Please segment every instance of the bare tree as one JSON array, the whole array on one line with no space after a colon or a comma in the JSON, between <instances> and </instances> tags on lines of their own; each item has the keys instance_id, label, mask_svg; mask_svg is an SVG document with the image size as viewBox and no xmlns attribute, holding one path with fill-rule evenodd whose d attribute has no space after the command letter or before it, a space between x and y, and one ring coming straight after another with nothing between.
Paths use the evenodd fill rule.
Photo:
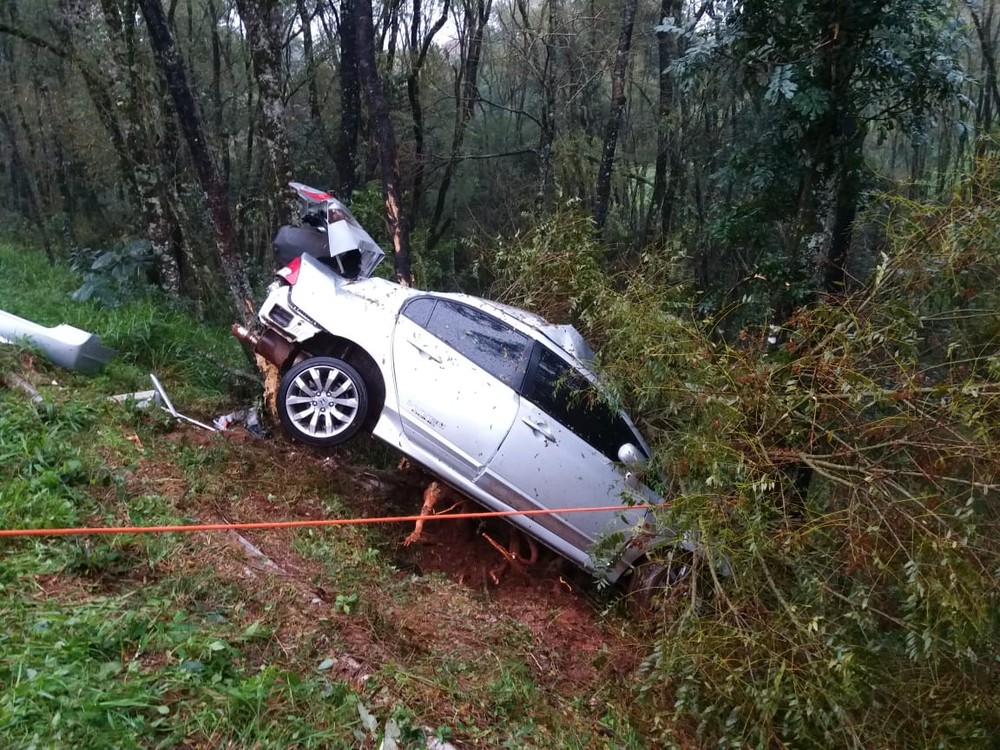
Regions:
<instances>
[{"instance_id":1,"label":"bare tree","mask_svg":"<svg viewBox=\"0 0 1000 750\"><path fill-rule=\"evenodd\" d=\"M410 259L409 224L403 211L395 135L388 102L379 77L375 58L374 35L371 0L353 0L356 16L358 67L372 121L380 171L387 222L393 248L395 276L398 283L409 287L412 282Z\"/></svg>"},{"instance_id":2,"label":"bare tree","mask_svg":"<svg viewBox=\"0 0 1000 750\"><path fill-rule=\"evenodd\" d=\"M483 45L484 32L491 13L492 0L462 0L464 15L464 35L461 41L461 57L455 73L454 83L456 102L456 110L450 157L445 166L439 187L430 226L431 230L427 243L429 248L436 245L446 228L442 221L448 192L458 164L467 126L473 115L478 99L478 77Z\"/></svg>"},{"instance_id":3,"label":"bare tree","mask_svg":"<svg viewBox=\"0 0 1000 750\"><path fill-rule=\"evenodd\" d=\"M625 81L630 59L630 51L636 10L637 0L624 0L622 16L622 25L612 75L611 113L606 124L601 160L598 172L596 187L596 196L593 212L595 228L600 232L605 226L609 207L612 175L619 133L626 102L625 91Z\"/></svg>"},{"instance_id":4,"label":"bare tree","mask_svg":"<svg viewBox=\"0 0 1000 750\"><path fill-rule=\"evenodd\" d=\"M421 39L421 0L413 0L413 15L410 32L410 69L407 79L407 93L413 121L415 167L411 193L411 215L415 224L421 206L426 166L424 158L425 141L423 109L421 99L420 75L434 38L447 21L451 0L445 0L441 15Z\"/></svg>"}]
</instances>

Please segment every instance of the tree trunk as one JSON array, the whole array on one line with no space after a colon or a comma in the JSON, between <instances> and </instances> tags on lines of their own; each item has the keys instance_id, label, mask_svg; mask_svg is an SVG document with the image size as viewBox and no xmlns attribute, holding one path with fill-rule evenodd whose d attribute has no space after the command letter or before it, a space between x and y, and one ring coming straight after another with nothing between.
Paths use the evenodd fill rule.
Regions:
<instances>
[{"instance_id":1,"label":"tree trunk","mask_svg":"<svg viewBox=\"0 0 1000 750\"><path fill-rule=\"evenodd\" d=\"M339 24L340 48L339 75L341 91L340 108L341 112L340 131L337 143L335 161L338 173L338 193L343 200L348 201L357 185L357 154L360 120L359 35L357 24L358 11L356 4L360 0L341 0ZM371 23L371 6L368 0L367 5L368 18Z\"/></svg>"},{"instance_id":2,"label":"tree trunk","mask_svg":"<svg viewBox=\"0 0 1000 750\"><path fill-rule=\"evenodd\" d=\"M481 57L484 31L491 12L492 0L463 0L465 11L467 37L463 45L463 54L455 80L456 106L456 117L450 158L445 167L439 187L430 226L431 230L427 243L428 248L433 248L441 238L445 228L441 223L447 196L457 165L467 126L472 117L478 98L478 74Z\"/></svg>"},{"instance_id":3,"label":"tree trunk","mask_svg":"<svg viewBox=\"0 0 1000 750\"><path fill-rule=\"evenodd\" d=\"M624 92L626 76L629 64L631 42L636 10L637 0L624 0L621 31L615 61L612 72L612 110L606 126L602 156L598 172L593 217L596 231L600 233L605 226L609 208L612 176L618 137L626 101Z\"/></svg>"},{"instance_id":4,"label":"tree trunk","mask_svg":"<svg viewBox=\"0 0 1000 750\"><path fill-rule=\"evenodd\" d=\"M317 68L314 51L314 44L312 32L312 23L316 12L310 12L305 0L296 0L302 31L302 41L303 55L306 67L308 100L311 120L311 130L313 135L318 138L328 156L333 160L336 152L326 127L320 103L320 97L316 74Z\"/></svg>"},{"instance_id":5,"label":"tree trunk","mask_svg":"<svg viewBox=\"0 0 1000 750\"><path fill-rule=\"evenodd\" d=\"M415 226L420 210L423 194L423 185L425 173L424 152L425 142L423 112L420 88L420 74L433 39L447 21L451 0L444 0L442 13L421 42L420 31L421 0L413 0L413 18L411 23L410 46L411 63L407 81L407 93L413 121L414 143L414 174L411 193L411 207L410 214L413 220L411 227Z\"/></svg>"},{"instance_id":6,"label":"tree trunk","mask_svg":"<svg viewBox=\"0 0 1000 750\"><path fill-rule=\"evenodd\" d=\"M542 209L551 190L553 169L553 147L556 136L556 115L557 99L556 95L557 73L562 56L560 52L565 43L559 27L561 22L559 0L548 0L547 34L544 41L545 53L542 75L542 86L544 97L540 121L540 131L538 151L538 184L536 194L536 208ZM527 15L522 7L523 17Z\"/></svg>"},{"instance_id":7,"label":"tree trunk","mask_svg":"<svg viewBox=\"0 0 1000 750\"><path fill-rule=\"evenodd\" d=\"M377 146L379 166L388 227L393 247L395 276L398 283L404 286L410 286L412 282L410 260L409 226L402 207L399 173L395 136L388 102L379 77L375 58L374 35L371 0L354 0L356 16L358 68L368 105Z\"/></svg>"},{"instance_id":8,"label":"tree trunk","mask_svg":"<svg viewBox=\"0 0 1000 750\"><path fill-rule=\"evenodd\" d=\"M4 111L0 109L0 132L6 135L7 147L10 152L12 170L22 175L26 196L28 217L37 229L50 265L55 265L55 258L50 239L41 210L37 186L33 175L23 160L17 144L17 137L12 124Z\"/></svg>"},{"instance_id":9,"label":"tree trunk","mask_svg":"<svg viewBox=\"0 0 1000 750\"><path fill-rule=\"evenodd\" d=\"M972 3L967 0L967 7L979 40L982 58L983 76L982 96L980 106L977 110L977 126L981 132L989 132L995 113L1000 111L1000 89L998 85L997 67L994 41L991 35L991 18L987 17L985 25Z\"/></svg>"},{"instance_id":10,"label":"tree trunk","mask_svg":"<svg viewBox=\"0 0 1000 750\"><path fill-rule=\"evenodd\" d=\"M212 122L216 137L220 143L219 153L221 161L221 173L220 178L224 187L228 188L232 171L229 146L231 139L231 135L226 125L224 104L222 92L222 75L223 71L222 52L222 43L219 31L220 18L219 11L213 0L207 0L207 11L211 21L211 45L212 77L210 89L210 99L212 103Z\"/></svg>"},{"instance_id":11,"label":"tree trunk","mask_svg":"<svg viewBox=\"0 0 1000 750\"><path fill-rule=\"evenodd\" d=\"M862 188L862 178L864 162L863 151L866 129L857 125L856 118L841 118L846 120L844 136L845 144L840 159L838 181L830 231L830 237L823 282L824 290L829 294L840 294L844 291L847 278L846 270L857 211L857 207Z\"/></svg>"},{"instance_id":12,"label":"tree trunk","mask_svg":"<svg viewBox=\"0 0 1000 750\"><path fill-rule=\"evenodd\" d=\"M283 93L284 78L282 69L283 33L283 16L280 2L273 0L236 0L240 15L246 28L254 76L257 85L264 150L273 178L270 200L274 202L278 224L288 224L298 205L296 194L288 185L291 179L289 146L285 122L285 107Z\"/></svg>"},{"instance_id":13,"label":"tree trunk","mask_svg":"<svg viewBox=\"0 0 1000 750\"><path fill-rule=\"evenodd\" d=\"M206 142L204 130L197 107L171 33L160 0L138 0L150 34L150 39L158 66L166 82L185 140L187 144L211 215L214 239L222 270L233 299L235 312L244 325L249 325L255 316L249 282L237 247L234 228L225 192Z\"/></svg>"},{"instance_id":14,"label":"tree trunk","mask_svg":"<svg viewBox=\"0 0 1000 750\"><path fill-rule=\"evenodd\" d=\"M117 4L111 0L102 0L101 4L106 28L109 34L109 63L104 70L108 84L117 94L121 114L120 125L137 192L136 196L128 196L130 200L139 200L161 288L170 296L179 297L181 290L180 270L173 244L173 236L164 206L164 193L156 160L157 153L146 131L141 111L141 102L144 92L140 91L139 63L134 54L134 17L128 14L122 15Z\"/></svg>"},{"instance_id":15,"label":"tree trunk","mask_svg":"<svg viewBox=\"0 0 1000 750\"><path fill-rule=\"evenodd\" d=\"M659 230L664 237L668 233L672 210L670 206L676 194L677 176L672 168L679 160L676 156L676 147L670 121L674 107L674 80L669 69L672 61L674 40L671 34L657 31L659 93L657 127L657 149L652 193L643 229L643 243L651 231L656 218L660 217ZM661 18L679 22L680 0L661 0ZM671 185L669 197L667 189L668 174Z\"/></svg>"}]
</instances>

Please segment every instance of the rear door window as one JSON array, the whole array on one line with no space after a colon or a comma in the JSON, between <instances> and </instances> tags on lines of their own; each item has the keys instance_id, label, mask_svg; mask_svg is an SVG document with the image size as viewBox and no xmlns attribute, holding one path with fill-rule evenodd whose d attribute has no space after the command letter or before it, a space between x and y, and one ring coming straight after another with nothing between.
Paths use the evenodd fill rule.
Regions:
<instances>
[{"instance_id":1,"label":"rear door window","mask_svg":"<svg viewBox=\"0 0 1000 750\"><path fill-rule=\"evenodd\" d=\"M436 304L437 300L431 297L420 297L408 301L402 312L403 315L413 321L422 328L426 328L432 312Z\"/></svg>"},{"instance_id":2,"label":"rear door window","mask_svg":"<svg viewBox=\"0 0 1000 750\"><path fill-rule=\"evenodd\" d=\"M479 309L449 300L437 299L424 327L434 335L508 386L516 390L521 386L530 351L531 339L497 318ZM413 303L403 312L408 316ZM421 323L415 316L413 321Z\"/></svg>"}]
</instances>

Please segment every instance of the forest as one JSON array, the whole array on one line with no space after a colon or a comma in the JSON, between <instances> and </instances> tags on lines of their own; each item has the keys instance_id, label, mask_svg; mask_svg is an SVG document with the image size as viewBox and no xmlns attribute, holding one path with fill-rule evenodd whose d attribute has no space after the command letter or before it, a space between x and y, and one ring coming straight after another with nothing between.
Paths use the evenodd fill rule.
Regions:
<instances>
[{"instance_id":1,"label":"forest","mask_svg":"<svg viewBox=\"0 0 1000 750\"><path fill-rule=\"evenodd\" d=\"M25 246L25 262L69 267L81 280L73 298L112 307L148 297L212 326L250 321L274 270L271 242L278 227L299 220L291 180L334 192L387 251L381 272L407 286L485 295L577 326L593 344L615 393L649 437L670 503L661 522L699 539L707 552L637 635L646 659L628 679L648 724L647 746L759 747L996 747L1000 736L1000 140L1000 2L970 0L335 0L0 0L0 238Z\"/></svg>"}]
</instances>

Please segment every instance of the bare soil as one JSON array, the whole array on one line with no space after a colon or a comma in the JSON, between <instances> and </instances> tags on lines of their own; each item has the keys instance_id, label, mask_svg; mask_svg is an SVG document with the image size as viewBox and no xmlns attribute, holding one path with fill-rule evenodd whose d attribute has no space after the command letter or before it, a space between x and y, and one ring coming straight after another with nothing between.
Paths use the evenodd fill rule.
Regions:
<instances>
[{"instance_id":1,"label":"bare soil","mask_svg":"<svg viewBox=\"0 0 1000 750\"><path fill-rule=\"evenodd\" d=\"M379 591L363 592L362 598L378 601L363 618L330 613L338 592L326 565L295 550L296 530L274 529L233 532L198 532L166 564L173 573L211 568L220 579L245 590L246 618L265 618L279 647L291 657L306 647L309 654L326 653L335 658L334 672L358 686L386 663L404 663L414 654L477 658L500 623L517 623L530 640L522 648L540 686L571 698L592 697L610 680L619 680L637 667L641 653L620 628L613 631L601 623L588 576L542 547L537 562L525 571L509 565L486 537L506 547L512 527L503 522L455 521L427 523L423 541L408 547L402 541L412 529L408 524L382 525L385 549L399 576L427 580L417 597L381 601ZM192 452L226 450L239 458L223 462L222 475L211 478L226 490L202 492L177 463L158 456L159 448L141 445L139 457L127 475L130 495L153 491L168 497L178 512L201 523L304 520L330 518L319 495L335 494L345 506L344 516L369 517L418 514L423 490L430 478L412 469L382 470L359 469L343 454L322 456L280 439L260 439L239 429L216 435L183 426L162 436L162 443ZM356 528L339 528L328 533L357 534Z\"/></svg>"}]
</instances>

